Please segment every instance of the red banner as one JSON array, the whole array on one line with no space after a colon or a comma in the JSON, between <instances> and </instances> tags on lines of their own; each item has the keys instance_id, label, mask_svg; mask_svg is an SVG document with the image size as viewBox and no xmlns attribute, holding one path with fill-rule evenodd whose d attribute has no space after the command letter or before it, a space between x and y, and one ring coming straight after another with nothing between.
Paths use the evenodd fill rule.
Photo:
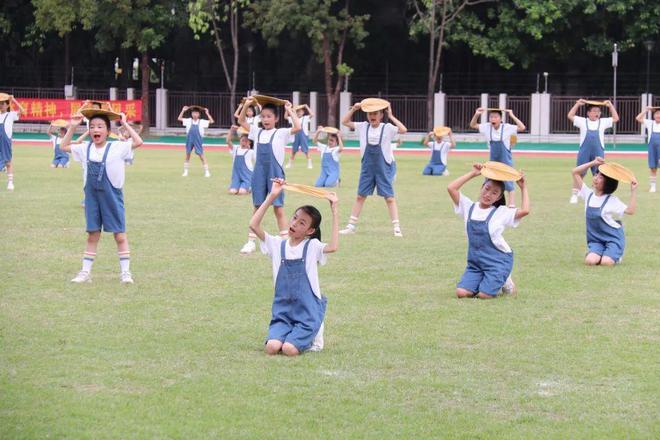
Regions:
<instances>
[{"instance_id":1,"label":"red banner","mask_svg":"<svg viewBox=\"0 0 660 440\"><path fill-rule=\"evenodd\" d=\"M64 119L68 120L72 114L76 113L82 105L84 100L47 99L43 98L23 98L15 97L24 110L20 117L20 121L49 121L57 119ZM109 102L114 111L125 113L128 121L140 121L142 116L141 100L126 100L108 101L102 100L102 102Z\"/></svg>"}]
</instances>

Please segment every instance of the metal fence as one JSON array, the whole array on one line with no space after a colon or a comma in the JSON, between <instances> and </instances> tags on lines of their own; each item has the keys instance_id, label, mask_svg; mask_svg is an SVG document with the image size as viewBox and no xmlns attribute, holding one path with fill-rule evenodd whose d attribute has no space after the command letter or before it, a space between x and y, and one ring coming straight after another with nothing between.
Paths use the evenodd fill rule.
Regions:
<instances>
[{"instance_id":1,"label":"metal fence","mask_svg":"<svg viewBox=\"0 0 660 440\"><path fill-rule=\"evenodd\" d=\"M525 124L526 128L522 133L528 133L530 129L531 123L531 96L527 95L523 96L507 96L507 103L506 107L512 110L515 115L519 119ZM513 121L509 121L510 123Z\"/></svg>"},{"instance_id":2,"label":"metal fence","mask_svg":"<svg viewBox=\"0 0 660 440\"><path fill-rule=\"evenodd\" d=\"M575 103L581 97L577 96L552 96L550 107L551 116L550 121L550 133L575 133L577 130L567 118L567 114ZM617 98L617 111L620 117L620 121L616 125L616 132L622 134L635 134L639 132L639 125L634 118L639 112L641 107L640 96L621 96ZM594 100L612 100L612 97L606 96L598 96L590 98ZM606 107L602 107L602 117L610 117L609 109ZM578 110L578 116L585 116L584 110Z\"/></svg>"},{"instance_id":3,"label":"metal fence","mask_svg":"<svg viewBox=\"0 0 660 440\"><path fill-rule=\"evenodd\" d=\"M462 132L475 131L469 127L469 123L476 109L480 106L481 100L480 96L446 96L445 117L445 124L453 130L457 132Z\"/></svg>"}]
</instances>

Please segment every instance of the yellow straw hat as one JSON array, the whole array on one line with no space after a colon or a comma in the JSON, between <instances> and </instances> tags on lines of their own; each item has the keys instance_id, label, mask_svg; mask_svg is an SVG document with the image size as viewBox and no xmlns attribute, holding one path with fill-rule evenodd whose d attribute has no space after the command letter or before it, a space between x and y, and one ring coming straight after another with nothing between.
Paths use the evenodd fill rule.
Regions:
<instances>
[{"instance_id":1,"label":"yellow straw hat","mask_svg":"<svg viewBox=\"0 0 660 440\"><path fill-rule=\"evenodd\" d=\"M637 180L632 171L620 164L613 162L609 162L603 164L598 167L599 172L611 178L624 183L630 183Z\"/></svg>"},{"instance_id":2,"label":"yellow straw hat","mask_svg":"<svg viewBox=\"0 0 660 440\"><path fill-rule=\"evenodd\" d=\"M57 119L52 121L51 122L51 126L58 128L64 128L68 126L68 121L67 121L63 119Z\"/></svg>"},{"instance_id":3,"label":"yellow straw hat","mask_svg":"<svg viewBox=\"0 0 660 440\"><path fill-rule=\"evenodd\" d=\"M286 102L285 100L265 95L254 95L253 97L257 102L258 104L262 106L266 104L272 104L278 106L283 106Z\"/></svg>"},{"instance_id":4,"label":"yellow straw hat","mask_svg":"<svg viewBox=\"0 0 660 440\"><path fill-rule=\"evenodd\" d=\"M366 98L361 101L360 105L362 111L367 113L372 112L383 110L389 107L390 103L386 100L378 98Z\"/></svg>"},{"instance_id":5,"label":"yellow straw hat","mask_svg":"<svg viewBox=\"0 0 660 440\"><path fill-rule=\"evenodd\" d=\"M243 127L239 127L236 132L240 136L247 135L249 134L248 130L244 129Z\"/></svg>"},{"instance_id":6,"label":"yellow straw hat","mask_svg":"<svg viewBox=\"0 0 660 440\"><path fill-rule=\"evenodd\" d=\"M447 135L451 132L451 128L450 127L442 126L436 126L438 127L434 127L433 132L436 137L442 137Z\"/></svg>"},{"instance_id":7,"label":"yellow straw hat","mask_svg":"<svg viewBox=\"0 0 660 440\"><path fill-rule=\"evenodd\" d=\"M585 99L585 104L599 106L605 106L606 104L606 103L602 101L586 100Z\"/></svg>"},{"instance_id":8,"label":"yellow straw hat","mask_svg":"<svg viewBox=\"0 0 660 440\"><path fill-rule=\"evenodd\" d=\"M306 185L290 183L286 182L283 186L285 190L296 192L312 196L318 198L325 198L329 193L328 191L318 188Z\"/></svg>"},{"instance_id":9,"label":"yellow straw hat","mask_svg":"<svg viewBox=\"0 0 660 440\"><path fill-rule=\"evenodd\" d=\"M111 110L98 109L92 108L84 108L79 111L84 117L91 120L94 116L98 116L100 115L105 116L111 121L113 121L121 119L121 115Z\"/></svg>"},{"instance_id":10,"label":"yellow straw hat","mask_svg":"<svg viewBox=\"0 0 660 440\"><path fill-rule=\"evenodd\" d=\"M334 127L323 127L322 131L329 134L338 134L340 130Z\"/></svg>"},{"instance_id":11,"label":"yellow straw hat","mask_svg":"<svg viewBox=\"0 0 660 440\"><path fill-rule=\"evenodd\" d=\"M492 180L505 181L516 181L522 178L522 173L510 166L500 162L490 161L483 164L483 168L481 170L481 174L485 177Z\"/></svg>"},{"instance_id":12,"label":"yellow straw hat","mask_svg":"<svg viewBox=\"0 0 660 440\"><path fill-rule=\"evenodd\" d=\"M308 113L307 109L305 105L298 105L293 108L294 111L302 110L306 113Z\"/></svg>"}]
</instances>

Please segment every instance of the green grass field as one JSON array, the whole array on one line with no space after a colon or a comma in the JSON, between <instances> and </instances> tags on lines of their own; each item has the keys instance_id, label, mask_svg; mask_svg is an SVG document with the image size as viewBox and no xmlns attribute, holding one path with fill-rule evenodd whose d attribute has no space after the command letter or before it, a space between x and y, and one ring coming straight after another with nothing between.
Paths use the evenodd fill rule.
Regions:
<instances>
[{"instance_id":1,"label":"green grass field","mask_svg":"<svg viewBox=\"0 0 660 440\"><path fill-rule=\"evenodd\" d=\"M660 194L647 194L646 159L620 159L640 177L638 213L625 219L627 247L623 265L612 269L583 267L585 247L583 206L568 205L573 158L517 158L528 177L533 214L505 236L515 251L514 277L519 287L518 297L487 301L455 299L453 289L465 266L466 242L460 217L455 215L445 188L450 178L420 176L427 156L400 156L397 189L404 239L393 238L383 199L368 199L357 236L341 237L340 249L320 271L322 289L329 298L324 351L292 359L263 353L273 291L269 259L261 255L239 256L251 211L249 198L225 195L230 173L230 156L225 152L208 153L213 178L204 179L199 162L192 162L190 178L181 178L182 151L138 150L135 165L127 170L125 197L135 286L120 286L116 248L110 235L103 236L90 285L73 285L68 281L78 272L85 240L80 168L50 170L51 149L40 147L15 148L15 192L4 191L4 174L0 176L0 272L0 438L533 438L658 438L660 434L660 339L658 282L660 278ZM341 224L347 220L357 184L358 155L347 155L342 159ZM314 183L319 164L316 156L315 170L306 170L300 158L287 177L297 183ZM451 156L450 179L467 170L474 157ZM311 200L294 193L287 196L288 209ZM329 206L315 199L324 214L324 235L329 233ZM469 197L477 195L478 181L465 187ZM630 189L624 186L616 193L627 203ZM273 216L268 214L267 230L275 232Z\"/></svg>"}]
</instances>

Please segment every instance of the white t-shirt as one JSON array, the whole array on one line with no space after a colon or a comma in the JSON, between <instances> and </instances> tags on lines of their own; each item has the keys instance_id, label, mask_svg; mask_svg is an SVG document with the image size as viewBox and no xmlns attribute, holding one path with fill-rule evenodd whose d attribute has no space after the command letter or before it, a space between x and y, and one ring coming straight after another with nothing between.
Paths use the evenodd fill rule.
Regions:
<instances>
[{"instance_id":1,"label":"white t-shirt","mask_svg":"<svg viewBox=\"0 0 660 440\"><path fill-rule=\"evenodd\" d=\"M208 127L209 127L209 121L205 119L199 119L195 121L194 122L192 118L184 118L182 122L183 125L186 129L186 135L189 131L191 126L194 125L198 125L198 128L201 136L204 137L204 129Z\"/></svg>"},{"instance_id":2,"label":"white t-shirt","mask_svg":"<svg viewBox=\"0 0 660 440\"><path fill-rule=\"evenodd\" d=\"M58 136L54 135L52 135L50 136L53 149L54 151L55 149L57 144L61 144L62 138Z\"/></svg>"},{"instance_id":3,"label":"white t-shirt","mask_svg":"<svg viewBox=\"0 0 660 440\"><path fill-rule=\"evenodd\" d=\"M499 206L491 219L488 226L490 238L496 248L507 253L511 253L511 248L504 239L502 234L506 228L516 228L519 224L519 220L515 219L517 209L504 206ZM461 193L460 196L459 204L454 206L455 213L463 217L466 227L467 234L467 222L470 209L474 202L466 196ZM485 221L493 208L482 209L477 201L472 214L472 220Z\"/></svg>"},{"instance_id":4,"label":"white t-shirt","mask_svg":"<svg viewBox=\"0 0 660 440\"><path fill-rule=\"evenodd\" d=\"M327 260L326 255L323 251L327 244L313 238L309 243L305 265L307 275L312 289L314 293L318 298L322 298L318 277L318 265L325 265ZM273 282L275 285L281 261L281 246L282 238L265 233L265 239L260 245L262 253L270 256L272 261L273 277ZM285 245L285 258L290 260L302 258L304 247L307 240L304 240L295 247L291 247L288 238Z\"/></svg>"},{"instance_id":5,"label":"white t-shirt","mask_svg":"<svg viewBox=\"0 0 660 440\"><path fill-rule=\"evenodd\" d=\"M369 144L376 145L379 143L381 131L383 124L382 122L377 128L372 128L367 120L363 122L355 122L354 125L359 139L361 156L363 156L366 149L367 142L365 134L368 127ZM398 128L394 125L390 123L386 123L383 133L381 148L383 157L388 164L392 162L393 157L391 144L393 140L398 133Z\"/></svg>"},{"instance_id":6,"label":"white t-shirt","mask_svg":"<svg viewBox=\"0 0 660 440\"><path fill-rule=\"evenodd\" d=\"M446 141L439 142L435 141L427 142L427 146L433 151L440 151L441 157L443 164L447 165L447 159L448 153L451 147L450 143Z\"/></svg>"},{"instance_id":7,"label":"white t-shirt","mask_svg":"<svg viewBox=\"0 0 660 440\"><path fill-rule=\"evenodd\" d=\"M322 155L325 153L330 153L335 162L339 162L340 153L339 151L339 147L328 147L328 145L320 142L317 142L317 148L320 154Z\"/></svg>"},{"instance_id":8,"label":"white t-shirt","mask_svg":"<svg viewBox=\"0 0 660 440\"><path fill-rule=\"evenodd\" d=\"M125 180L125 159L132 159L132 141L112 141L106 162L105 171L112 186L118 189L123 188ZM87 152L88 142L84 142L79 144L71 144L71 151L75 161L81 162L83 169L84 182L86 183L87 169ZM108 144L102 148L97 148L92 144L90 151L90 161L95 162L101 162Z\"/></svg>"},{"instance_id":9,"label":"white t-shirt","mask_svg":"<svg viewBox=\"0 0 660 440\"><path fill-rule=\"evenodd\" d=\"M605 143L604 139L604 135L605 131L613 126L613 120L611 117L607 118L600 118L600 127L599 124L599 120L593 121L581 116L575 116L573 121L573 125L578 128L580 132L580 145L582 144L586 136L588 130L594 130L599 129L599 136L601 144L604 148Z\"/></svg>"},{"instance_id":10,"label":"white t-shirt","mask_svg":"<svg viewBox=\"0 0 660 440\"><path fill-rule=\"evenodd\" d=\"M246 120L248 124L253 125L258 127L260 122L260 116L258 115L251 117L246 117Z\"/></svg>"},{"instance_id":11,"label":"white t-shirt","mask_svg":"<svg viewBox=\"0 0 660 440\"><path fill-rule=\"evenodd\" d=\"M505 123L501 123L499 128L495 129L490 123L480 123L479 126L479 132L485 136L487 142L496 141L503 141L505 146L509 151L511 148L511 136L518 133L518 129L516 125L512 124Z\"/></svg>"},{"instance_id":12,"label":"white t-shirt","mask_svg":"<svg viewBox=\"0 0 660 440\"><path fill-rule=\"evenodd\" d=\"M310 123L311 119L309 115L303 115L303 116L299 118L301 124L302 130L306 136L308 136L310 131ZM287 117L287 119L290 125L293 126L293 121L291 117Z\"/></svg>"},{"instance_id":13,"label":"white t-shirt","mask_svg":"<svg viewBox=\"0 0 660 440\"><path fill-rule=\"evenodd\" d=\"M234 160L236 156L244 156L246 165L249 170L252 171L254 170L254 163L255 159L254 150L241 148L237 145L233 145L231 154Z\"/></svg>"},{"instance_id":14,"label":"white t-shirt","mask_svg":"<svg viewBox=\"0 0 660 440\"><path fill-rule=\"evenodd\" d=\"M4 129L6 134L9 139L11 139L13 134L13 123L19 120L19 114L14 111L8 111L10 112L0 113L0 123L4 122Z\"/></svg>"},{"instance_id":15,"label":"white t-shirt","mask_svg":"<svg viewBox=\"0 0 660 440\"><path fill-rule=\"evenodd\" d=\"M601 217L606 223L614 228L619 228L622 226L616 221L622 219L625 213L627 206L618 197L611 195L610 199L601 212ZM598 196L594 193L589 203L589 206L595 208L600 208L607 197L607 195ZM587 208L587 202L589 195L593 193L593 190L584 183L581 188L579 194L585 200L585 213Z\"/></svg>"},{"instance_id":16,"label":"white t-shirt","mask_svg":"<svg viewBox=\"0 0 660 440\"><path fill-rule=\"evenodd\" d=\"M268 143L275 130L277 132L273 138L273 154L280 165L283 165L285 156L285 148L291 135L291 129L287 128L273 129L267 130L259 128L254 125L250 127L250 131L248 137L254 142L254 153L256 158L258 147L258 143ZM259 138L259 133L261 130L261 135Z\"/></svg>"},{"instance_id":17,"label":"white t-shirt","mask_svg":"<svg viewBox=\"0 0 660 440\"><path fill-rule=\"evenodd\" d=\"M644 126L647 132L647 142L650 142L651 134L654 133L660 133L660 124L655 122L654 120L646 119L644 121Z\"/></svg>"}]
</instances>

